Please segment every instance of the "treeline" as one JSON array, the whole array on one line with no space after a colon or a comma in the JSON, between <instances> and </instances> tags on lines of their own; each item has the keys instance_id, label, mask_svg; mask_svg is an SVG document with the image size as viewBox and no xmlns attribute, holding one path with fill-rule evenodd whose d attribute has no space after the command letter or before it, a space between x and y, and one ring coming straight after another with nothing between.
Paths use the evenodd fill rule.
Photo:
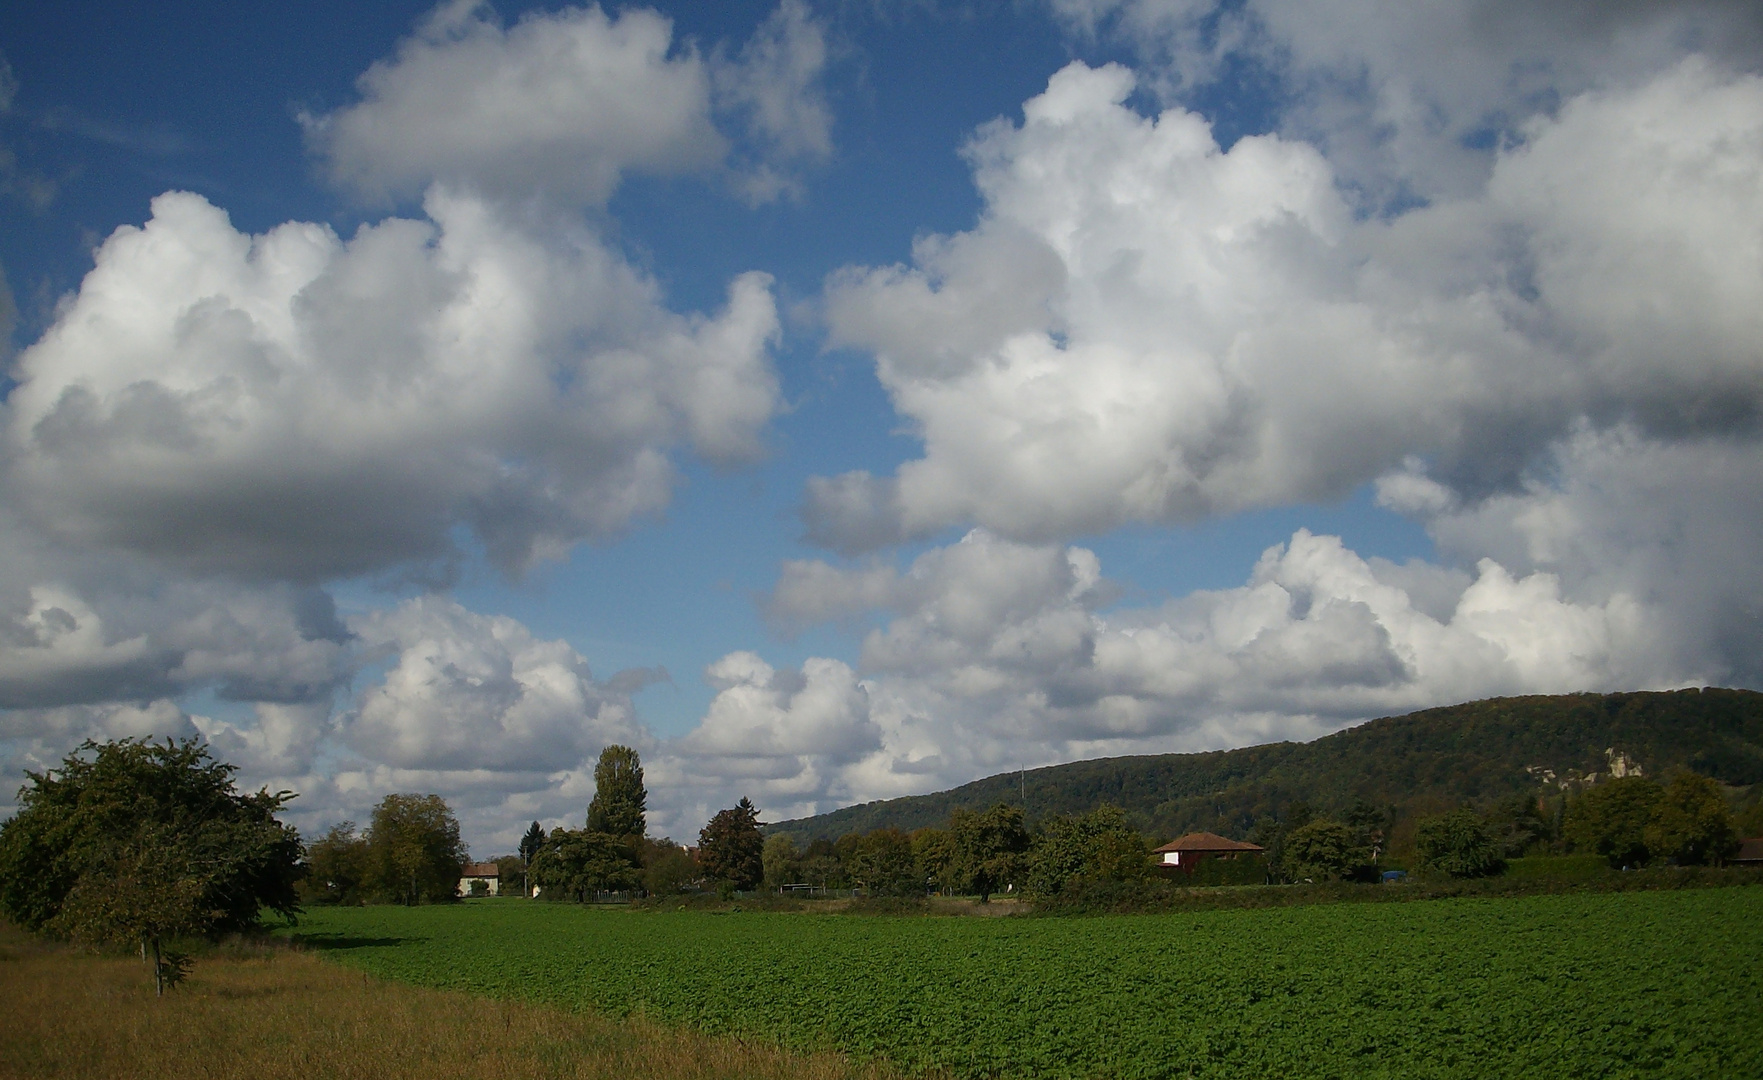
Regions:
<instances>
[{"instance_id":1,"label":"treeline","mask_svg":"<svg viewBox=\"0 0 1763 1080\"><path fill-rule=\"evenodd\" d=\"M308 846L299 887L302 901L311 904L357 904L371 901L410 904L444 902L454 898L468 857L457 818L439 795L395 794L386 796L374 809L369 827L357 834L355 822L342 821Z\"/></svg>"},{"instance_id":2,"label":"treeline","mask_svg":"<svg viewBox=\"0 0 1763 1080\"><path fill-rule=\"evenodd\" d=\"M1001 774L942 792L870 803L769 826L768 833L790 833L797 843L890 827L908 831L945 824L955 809L983 809L1004 801L1023 807L1030 819L1080 814L1106 802L1121 807L1136 829L1161 840L1198 830L1246 839L1262 822L1290 820L1300 808L1339 820L1360 803L1384 809L1388 818L1385 847L1406 857L1413 855L1418 819L1472 804L1490 812L1500 803L1546 796L1542 812L1557 831L1567 798L1589 778L1610 776L1609 750L1618 750L1658 777L1685 769L1732 786L1763 790L1763 693L1711 688L1660 693L1580 694L1492 699L1375 720L1308 743L1278 743L1219 752L1110 758Z\"/></svg>"}]
</instances>

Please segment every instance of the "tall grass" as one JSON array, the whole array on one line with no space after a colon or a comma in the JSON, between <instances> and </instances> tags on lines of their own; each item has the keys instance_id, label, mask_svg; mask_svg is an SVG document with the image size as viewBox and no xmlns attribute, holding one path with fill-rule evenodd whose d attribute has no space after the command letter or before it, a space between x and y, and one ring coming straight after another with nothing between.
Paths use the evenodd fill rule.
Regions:
<instances>
[{"instance_id":1,"label":"tall grass","mask_svg":"<svg viewBox=\"0 0 1763 1080\"><path fill-rule=\"evenodd\" d=\"M728 1078L885 1079L893 1075L882 1067L857 1067L837 1055L788 1053L770 1045L717 1039L634 1021L619 1022L541 1007L387 983L286 948L236 947L202 955L184 985L158 1000L139 957L89 955L41 943L0 923L0 1076L161 1080L226 1077L278 1080L414 1078L461 1075L477 1078Z\"/></svg>"}]
</instances>

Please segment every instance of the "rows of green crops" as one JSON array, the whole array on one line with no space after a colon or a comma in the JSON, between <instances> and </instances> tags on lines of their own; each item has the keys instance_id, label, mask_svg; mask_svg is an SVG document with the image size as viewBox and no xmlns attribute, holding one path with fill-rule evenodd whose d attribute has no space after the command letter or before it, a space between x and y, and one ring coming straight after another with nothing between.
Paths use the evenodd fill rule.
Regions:
<instances>
[{"instance_id":1,"label":"rows of green crops","mask_svg":"<svg viewBox=\"0 0 1763 1080\"><path fill-rule=\"evenodd\" d=\"M942 1067L963 1076L1136 1077L1763 1077L1763 888L1319 906L1083 919L889 918L778 913L636 912L503 900L444 907L314 910L299 929L339 961L410 982L692 1024L705 1030L887 1057L908 1068Z\"/></svg>"}]
</instances>

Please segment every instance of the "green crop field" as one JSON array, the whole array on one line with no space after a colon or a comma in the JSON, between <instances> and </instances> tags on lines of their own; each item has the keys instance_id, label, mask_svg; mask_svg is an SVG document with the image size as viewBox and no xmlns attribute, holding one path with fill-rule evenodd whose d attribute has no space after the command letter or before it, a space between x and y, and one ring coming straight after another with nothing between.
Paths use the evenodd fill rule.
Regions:
<instances>
[{"instance_id":1,"label":"green crop field","mask_svg":"<svg viewBox=\"0 0 1763 1080\"><path fill-rule=\"evenodd\" d=\"M1138 1077L1763 1077L1763 888L1338 905L1079 919L865 917L786 913L645 912L502 900L443 907L313 910L298 930L332 958L398 980L692 1025L703 1030L890 1059L911 1070L941 1068L959 1076Z\"/></svg>"}]
</instances>

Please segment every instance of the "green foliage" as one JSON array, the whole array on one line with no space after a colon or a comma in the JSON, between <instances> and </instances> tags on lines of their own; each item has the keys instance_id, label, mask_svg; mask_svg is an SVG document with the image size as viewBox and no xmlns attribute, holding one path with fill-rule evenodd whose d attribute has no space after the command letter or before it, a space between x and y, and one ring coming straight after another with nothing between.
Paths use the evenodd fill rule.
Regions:
<instances>
[{"instance_id":1,"label":"green foliage","mask_svg":"<svg viewBox=\"0 0 1763 1080\"><path fill-rule=\"evenodd\" d=\"M635 890L641 882L633 838L589 831L558 828L553 830L533 863L530 873L544 900L592 901L598 893Z\"/></svg>"},{"instance_id":2,"label":"green foliage","mask_svg":"<svg viewBox=\"0 0 1763 1080\"><path fill-rule=\"evenodd\" d=\"M595 767L596 792L589 805L586 828L590 832L621 836L642 837L646 830L646 793L643 770L637 752L629 747L615 744L604 748Z\"/></svg>"},{"instance_id":3,"label":"green foliage","mask_svg":"<svg viewBox=\"0 0 1763 1080\"><path fill-rule=\"evenodd\" d=\"M523 836L518 848L518 853L523 862L529 864L544 844L547 836L539 822L535 820L530 824L528 829Z\"/></svg>"},{"instance_id":4,"label":"green foliage","mask_svg":"<svg viewBox=\"0 0 1763 1080\"><path fill-rule=\"evenodd\" d=\"M1644 843L1651 855L1669 858L1678 865L1717 864L1737 850L1738 840L1724 793L1714 780L1680 771L1665 787L1643 834Z\"/></svg>"},{"instance_id":5,"label":"green foliage","mask_svg":"<svg viewBox=\"0 0 1763 1080\"><path fill-rule=\"evenodd\" d=\"M1646 841L1646 831L1663 794L1661 786L1655 781L1642 777L1624 777L1610 780L1588 788L1568 805L1563 826L1566 837L1577 848L1603 855L1612 867L1643 866L1651 856Z\"/></svg>"},{"instance_id":6,"label":"green foliage","mask_svg":"<svg viewBox=\"0 0 1763 1080\"><path fill-rule=\"evenodd\" d=\"M1545 855L1522 857L1509 860L1503 876L1515 882L1534 881L1550 881L1564 883L1582 883L1610 877L1610 868L1606 859L1595 854Z\"/></svg>"},{"instance_id":7,"label":"green foliage","mask_svg":"<svg viewBox=\"0 0 1763 1080\"><path fill-rule=\"evenodd\" d=\"M1543 799L1532 795L1518 795L1499 800L1491 805L1485 817L1486 827L1506 858L1517 858L1533 852L1542 853L1555 838L1553 824L1544 813Z\"/></svg>"},{"instance_id":8,"label":"green foliage","mask_svg":"<svg viewBox=\"0 0 1763 1080\"><path fill-rule=\"evenodd\" d=\"M1149 849L1141 835L1130 826L1122 809L1111 804L1106 804L1087 814L1070 817L1052 817L1041 822L1029 853L1026 886L1031 895L1049 896L1074 883L1144 880L1152 872Z\"/></svg>"},{"instance_id":9,"label":"green foliage","mask_svg":"<svg viewBox=\"0 0 1763 1080\"><path fill-rule=\"evenodd\" d=\"M1251 1078L1398 1077L1524 1080L1539 1077L1738 1077L1763 1075L1763 1044L1757 1040L1756 956L1763 955L1763 888L1354 904L1073 919L844 917L761 912L562 910L550 905L467 905L450 908L323 909L303 932L334 935L350 945L328 955L382 976L696 1028L748 1041L845 1050L859 1059L889 1058L909 1073L969 1077L1150 1077ZM1254 889L1227 892L1297 894L1311 889ZM1376 896L1394 888L1333 885Z\"/></svg>"},{"instance_id":10,"label":"green foliage","mask_svg":"<svg viewBox=\"0 0 1763 1080\"><path fill-rule=\"evenodd\" d=\"M1228 858L1202 859L1191 872L1181 872L1181 877L1171 878L1172 883L1190 887L1209 887L1255 885L1267 884L1269 877L1269 866L1265 857L1251 854Z\"/></svg>"},{"instance_id":11,"label":"green foliage","mask_svg":"<svg viewBox=\"0 0 1763 1080\"><path fill-rule=\"evenodd\" d=\"M1419 821L1416 848L1423 868L1441 871L1457 878L1483 877L1499 873L1504 869L1503 846L1480 816L1468 809L1460 809L1446 814L1426 818Z\"/></svg>"},{"instance_id":12,"label":"green foliage","mask_svg":"<svg viewBox=\"0 0 1763 1080\"><path fill-rule=\"evenodd\" d=\"M354 823L346 821L332 826L320 839L307 846L305 872L299 883L300 896L304 903L323 905L347 904L354 905L364 901L366 884L370 876L366 840L356 834Z\"/></svg>"},{"instance_id":13,"label":"green foliage","mask_svg":"<svg viewBox=\"0 0 1763 1080\"><path fill-rule=\"evenodd\" d=\"M1025 857L1030 843L1021 808L999 802L988 810L981 812L958 810L951 815L949 826L954 854L952 871L962 890L978 894L982 903L988 901L991 893L1000 891L1022 877L1027 868Z\"/></svg>"},{"instance_id":14,"label":"green foliage","mask_svg":"<svg viewBox=\"0 0 1763 1080\"><path fill-rule=\"evenodd\" d=\"M1686 766L1729 784L1763 784L1763 693L1709 688L1659 693L1583 694L1498 698L1371 721L1309 743L1280 743L1221 752L1108 758L998 775L943 792L869 803L770 827L803 840L891 826L908 830L944 824L954 809L975 810L1018 798L1019 783L1037 814L1078 815L1106 802L1120 805L1138 830L1161 840L1198 830L1243 837L1263 818L1290 820L1289 806L1304 801L1343 821L1357 799L1409 819L1447 805L1488 806L1519 795L1533 799L1545 789L1527 767L1551 770L1560 777L1608 770L1604 749L1617 746L1658 776ZM1761 813L1753 835L1763 834Z\"/></svg>"},{"instance_id":15,"label":"green foliage","mask_svg":"<svg viewBox=\"0 0 1763 1080\"><path fill-rule=\"evenodd\" d=\"M640 881L642 888L651 895L670 896L681 894L701 880L702 873L690 854L680 845L669 839L645 839L639 842L639 858L641 862Z\"/></svg>"},{"instance_id":16,"label":"green foliage","mask_svg":"<svg viewBox=\"0 0 1763 1080\"><path fill-rule=\"evenodd\" d=\"M889 896L922 896L926 891L925 880L919 872L910 837L896 829L880 829L860 836L841 839L840 846L850 839L849 850L843 860L846 875L855 887L870 895Z\"/></svg>"},{"instance_id":17,"label":"green foliage","mask_svg":"<svg viewBox=\"0 0 1763 1080\"><path fill-rule=\"evenodd\" d=\"M701 868L710 879L729 882L738 890L753 889L763 878L763 854L764 838L758 822L758 810L745 796L735 807L719 811L701 831L698 857Z\"/></svg>"},{"instance_id":18,"label":"green foliage","mask_svg":"<svg viewBox=\"0 0 1763 1080\"><path fill-rule=\"evenodd\" d=\"M498 895L513 896L520 896L526 868L524 861L516 854L515 856L501 856L493 860L498 872Z\"/></svg>"},{"instance_id":19,"label":"green foliage","mask_svg":"<svg viewBox=\"0 0 1763 1080\"><path fill-rule=\"evenodd\" d=\"M763 880L768 887L774 888L798 882L801 865L802 854L797 848L794 838L787 834L775 834L765 838L762 854Z\"/></svg>"},{"instance_id":20,"label":"green foliage","mask_svg":"<svg viewBox=\"0 0 1763 1080\"><path fill-rule=\"evenodd\" d=\"M28 782L19 792L20 812L0 826L0 912L22 927L91 942L129 942L174 935L211 935L255 927L262 907L291 919L300 910L295 888L301 849L297 833L275 817L291 793L238 794L232 780L235 767L215 761L196 739L180 743L125 739L101 744L87 741L55 770L27 774Z\"/></svg>"},{"instance_id":21,"label":"green foliage","mask_svg":"<svg viewBox=\"0 0 1763 1080\"><path fill-rule=\"evenodd\" d=\"M1316 820L1292 831L1286 838L1282 857L1284 874L1293 880L1318 882L1344 880L1359 876L1371 865L1370 850L1361 843L1355 830L1341 823L1325 820Z\"/></svg>"},{"instance_id":22,"label":"green foliage","mask_svg":"<svg viewBox=\"0 0 1763 1080\"><path fill-rule=\"evenodd\" d=\"M910 834L914 861L918 875L928 890L947 894L953 892L956 886L954 869L955 848L952 834L946 829L929 827L916 830Z\"/></svg>"},{"instance_id":23,"label":"green foliage","mask_svg":"<svg viewBox=\"0 0 1763 1080\"><path fill-rule=\"evenodd\" d=\"M467 857L457 818L439 795L389 794L375 808L365 842L369 889L381 898L407 904L448 902L454 899Z\"/></svg>"}]
</instances>

